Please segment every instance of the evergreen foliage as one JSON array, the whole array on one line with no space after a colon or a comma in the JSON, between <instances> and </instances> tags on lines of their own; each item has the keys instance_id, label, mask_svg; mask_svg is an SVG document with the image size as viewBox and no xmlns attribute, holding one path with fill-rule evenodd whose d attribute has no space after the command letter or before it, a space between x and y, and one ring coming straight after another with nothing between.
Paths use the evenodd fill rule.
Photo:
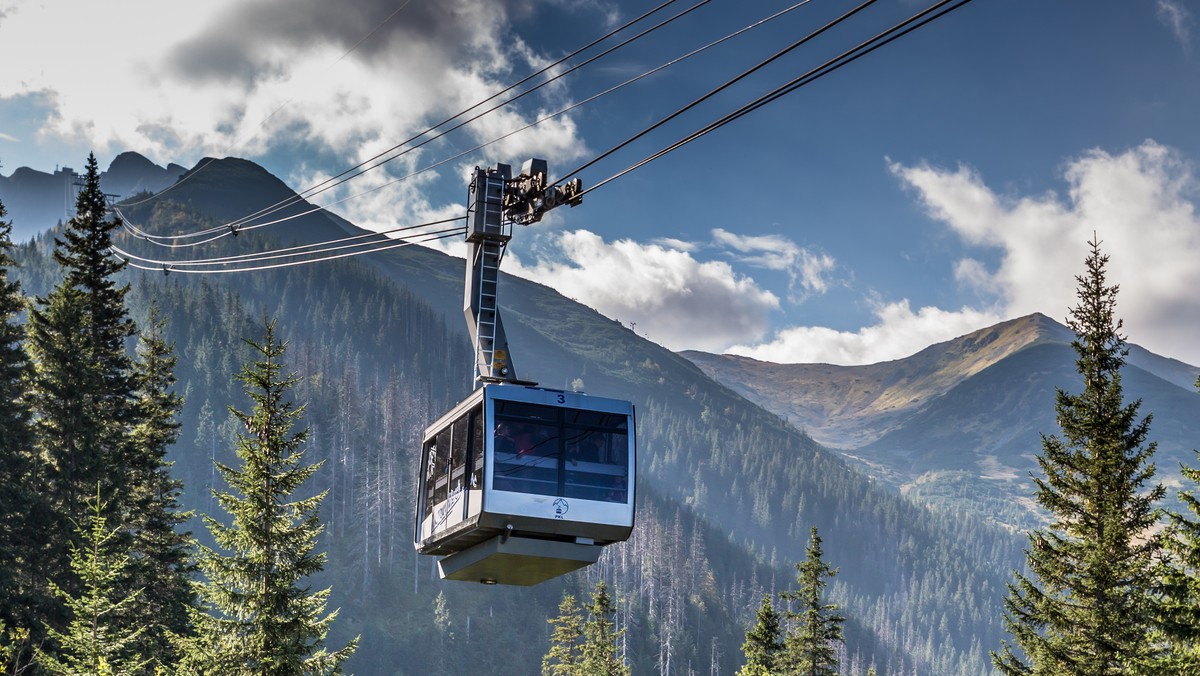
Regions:
<instances>
[{"instance_id":1,"label":"evergreen foliage","mask_svg":"<svg viewBox=\"0 0 1200 676\"><path fill-rule=\"evenodd\" d=\"M1043 436L1043 453L1037 458L1045 477L1035 477L1037 501L1053 518L1047 527L1030 533L1027 560L1032 576L1016 573L1005 602L1005 624L1022 656L1005 641L999 653L992 652L993 663L1004 674L1071 674L1099 676L1131 673L1152 656L1150 605L1154 560L1162 538L1152 530L1158 517L1154 504L1164 494L1161 484L1142 489L1156 471L1150 460L1156 445L1146 443L1151 417L1138 418L1139 401L1123 404L1120 372L1127 352L1115 310L1118 286L1107 286L1105 268L1108 260L1093 237L1084 275L1078 276L1077 305L1071 309L1068 324L1076 335L1077 367L1084 380L1084 391L1075 395L1058 390L1056 410L1063 437Z\"/></svg>"},{"instance_id":2,"label":"evergreen foliage","mask_svg":"<svg viewBox=\"0 0 1200 676\"><path fill-rule=\"evenodd\" d=\"M357 638L341 649L330 651L323 644L337 611L324 614L330 589L312 592L301 584L304 579L322 570L326 556L314 550L322 527L317 509L327 492L296 500L295 493L318 471L320 464L303 465L306 430L292 431L304 411L289 400L289 392L300 378L284 373L285 344L276 339L274 323L268 321L262 342L247 341L258 356L252 364L244 365L239 377L254 405L248 414L229 407L246 432L239 433L236 451L242 462L239 468L218 464L218 470L233 491L217 493L219 504L232 516L232 525L225 525L206 515L205 522L218 547L228 554L200 546L197 563L207 579L198 586L203 609L191 612L198 634L182 640L184 672L235 674L296 673L340 673L342 663L356 650Z\"/></svg>"},{"instance_id":3,"label":"evergreen foliage","mask_svg":"<svg viewBox=\"0 0 1200 676\"><path fill-rule=\"evenodd\" d=\"M559 605L559 615L547 621L553 627L550 638L551 646L542 662L542 676L575 676L580 666L583 635L583 615L574 595L569 593L564 595Z\"/></svg>"},{"instance_id":4,"label":"evergreen foliage","mask_svg":"<svg viewBox=\"0 0 1200 676\"><path fill-rule=\"evenodd\" d=\"M783 646L783 638L781 616L774 608L769 594L764 594L756 615L756 624L746 634L746 639L742 646L742 651L746 658L746 665L738 672L739 676L751 676L762 673L771 674L776 668L778 659Z\"/></svg>"},{"instance_id":5,"label":"evergreen foliage","mask_svg":"<svg viewBox=\"0 0 1200 676\"><path fill-rule=\"evenodd\" d=\"M430 617L438 595L456 636L452 658L503 655L481 666L493 674L529 674L540 670L546 623L565 590L589 589L598 579L623 591L613 625L629 629L618 640L621 655L636 673L730 673L762 595L802 557L808 524L854 534L827 544L837 560L847 560L832 594L847 613L848 674L878 661L880 673L982 673L987 646L999 642L998 592L1019 551L1019 540L976 520L926 509L878 486L779 420L713 384L680 357L626 336L626 329L538 288L507 295L527 324L520 342L556 364L547 368L586 380L591 393L630 397L639 408L639 525L629 542L606 548L600 562L569 578L530 589L480 588L432 582L429 561L411 554L413 476L410 455L424 426L469 390L469 351L455 315L446 316L443 299L461 296L461 264L413 246L361 259L246 275L204 277L123 272L122 279L133 281L129 307L141 325L151 299L157 299L170 320L165 329L178 346L178 391L187 393L172 472L194 490L182 496L188 505L214 514L209 491L216 461L233 466L234 424L202 415L242 399L233 376L245 358L240 337L253 334L255 316L279 316L290 359L307 378L296 386L297 399L307 402L308 458L325 461L312 483L330 490L321 507L329 550L328 565L313 587L337 580L328 604L343 609L329 636L329 645L342 645L360 629L371 650L360 650L346 668L361 673L432 673L441 654L431 648L442 634ZM152 232L169 233L212 226L197 215L210 207L196 189L206 178L218 183L217 165L170 195L193 206L163 200L125 212ZM47 294L55 277L42 241L20 248L22 282L32 293ZM273 247L266 229L214 242L216 256Z\"/></svg>"},{"instance_id":6,"label":"evergreen foliage","mask_svg":"<svg viewBox=\"0 0 1200 676\"><path fill-rule=\"evenodd\" d=\"M175 383L173 345L164 338L165 323L156 306L152 306L147 330L140 336L135 367L136 397L136 423L129 434L137 453L131 455L126 471L130 483L128 528L132 535L132 550L138 554L131 564L129 585L143 589L131 611L134 624L150 628L141 636L140 647L143 654L152 655L167 665L175 662L170 634L186 634L189 630L188 608L194 604L195 596L191 582L192 537L181 527L193 514L182 510L179 501L183 486L170 472L174 463L167 460L168 449L178 438L180 425L176 418L183 399L172 390Z\"/></svg>"},{"instance_id":7,"label":"evergreen foliage","mask_svg":"<svg viewBox=\"0 0 1200 676\"><path fill-rule=\"evenodd\" d=\"M33 653L30 641L30 631L25 628L16 627L10 628L4 623L0 621L0 666L6 674L14 675L23 673L33 666Z\"/></svg>"},{"instance_id":8,"label":"evergreen foliage","mask_svg":"<svg viewBox=\"0 0 1200 676\"><path fill-rule=\"evenodd\" d=\"M438 593L433 602L433 625L437 634L437 642L434 650L436 667L432 672L438 676L449 676L455 672L454 665L460 655L455 644L455 634L453 628L453 620L444 590Z\"/></svg>"},{"instance_id":9,"label":"evergreen foliage","mask_svg":"<svg viewBox=\"0 0 1200 676\"><path fill-rule=\"evenodd\" d=\"M126 342L136 331L123 302L130 286L114 279L126 264L110 256L111 232L119 223L105 218L106 204L94 155L89 155L83 185L76 202L76 213L55 243L54 258L63 269L63 277L47 297L40 298L31 310L28 325L28 349L34 364L31 399L36 416L37 449L44 464L36 487L42 491L56 515L58 532L72 533L71 525L87 518L86 502L99 485L101 493L109 497L108 508L123 522L128 512L129 482L125 472L132 452L128 431L133 421L133 376ZM67 549L58 545L46 571L52 576L66 569Z\"/></svg>"},{"instance_id":10,"label":"evergreen foliage","mask_svg":"<svg viewBox=\"0 0 1200 676\"><path fill-rule=\"evenodd\" d=\"M615 631L612 619L614 608L612 600L608 593L606 583L599 581L592 596L587 618L583 627L584 643L582 647L578 673L590 676L627 676L630 672L628 667L617 653L617 641L625 630Z\"/></svg>"},{"instance_id":11,"label":"evergreen foliage","mask_svg":"<svg viewBox=\"0 0 1200 676\"><path fill-rule=\"evenodd\" d=\"M842 627L846 619L837 612L838 605L824 603L824 592L828 578L835 577L838 571L822 560L822 542L816 527L812 527L804 561L796 565L798 590L781 592L781 598L798 603L798 611L790 610L786 613L788 619L796 622L785 638L783 651L777 663L779 673L807 676L834 676L839 664L837 648L844 641Z\"/></svg>"},{"instance_id":12,"label":"evergreen foliage","mask_svg":"<svg viewBox=\"0 0 1200 676\"><path fill-rule=\"evenodd\" d=\"M40 567L46 512L38 494L33 488L35 466L32 461L31 412L26 393L29 365L23 346L24 331L18 320L26 307L19 282L9 274L16 268L11 238L12 224L5 219L6 209L0 201L0 624L27 629L35 624L40 614L37 610L47 605L32 572ZM0 658L0 667L10 660Z\"/></svg>"},{"instance_id":13,"label":"evergreen foliage","mask_svg":"<svg viewBox=\"0 0 1200 676\"><path fill-rule=\"evenodd\" d=\"M1159 621L1166 645L1165 652L1155 666L1160 673L1200 673L1200 496L1195 489L1200 483L1200 468L1184 465L1181 469L1183 476L1192 483L1192 488L1180 491L1179 500L1190 514L1168 513L1169 525L1164 538L1164 547L1168 555L1164 562L1162 576L1162 595L1158 602ZM1195 386L1200 390L1200 377Z\"/></svg>"},{"instance_id":14,"label":"evergreen foliage","mask_svg":"<svg viewBox=\"0 0 1200 676\"><path fill-rule=\"evenodd\" d=\"M81 544L72 543L70 560L72 569L82 584L77 596L51 582L52 589L67 604L71 617L65 632L50 628L50 638L60 644L56 652L38 652L36 662L50 673L68 676L94 676L104 674L142 674L150 661L136 651L139 639L149 625L133 627L123 620L143 590L125 593L120 583L131 560L128 552L121 549L117 528L109 528L102 500L98 494L96 499L87 501L91 511L85 527L82 523L76 528Z\"/></svg>"}]
</instances>

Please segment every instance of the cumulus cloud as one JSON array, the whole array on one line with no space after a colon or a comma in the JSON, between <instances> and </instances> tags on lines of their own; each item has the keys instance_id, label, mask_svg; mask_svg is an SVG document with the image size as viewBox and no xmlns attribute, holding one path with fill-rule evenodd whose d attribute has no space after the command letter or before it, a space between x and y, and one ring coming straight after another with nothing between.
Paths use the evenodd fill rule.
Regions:
<instances>
[{"instance_id":1,"label":"cumulus cloud","mask_svg":"<svg viewBox=\"0 0 1200 676\"><path fill-rule=\"evenodd\" d=\"M941 221L970 244L997 249L1002 254L997 268L989 270L976 260L965 259L957 264L955 277L990 293L1009 318L1039 311L1061 319L1075 303L1076 275L1081 273L1088 242L1094 234L1102 241L1102 250L1112 258L1108 266L1109 282L1119 284L1118 309L1131 340L1164 354L1200 364L1196 338L1200 333L1200 221L1192 201L1200 188L1189 166L1176 152L1153 141L1147 141L1118 155L1095 149L1069 162L1063 174L1069 189L1064 196L1054 193L1020 197L1000 195L985 185L979 174L963 166L949 171L925 165L906 166L891 164L892 172L915 191L930 216Z\"/></svg>"},{"instance_id":2,"label":"cumulus cloud","mask_svg":"<svg viewBox=\"0 0 1200 676\"><path fill-rule=\"evenodd\" d=\"M86 144L100 153L133 149L158 162L190 163L204 156L298 158L289 171L294 186L302 176L334 172L375 155L497 91L533 68L543 57L526 47L512 50L512 18L533 8L531 3L480 3L467 0L369 0L351 3L329 3L318 0L209 0L184 23L170 4L117 0L105 3L24 5L0 24L0 62L17 63L39 53L38 69L0 69L0 92L39 97L54 103L37 132L39 138ZM530 123L546 110L559 108L561 92L548 88L515 107L507 107L410 156L427 164ZM536 150L552 162L572 160L588 150L568 114L506 139L488 152L519 158ZM107 40L89 68L80 68L75 52L44 49L50 35L55 44L91 44L96 26L117 26L137 39ZM380 190L368 203L378 208L368 221L424 208L411 189ZM383 178L364 179L330 196L338 200L413 170L407 158L377 171ZM459 168L451 163L437 170L453 174Z\"/></svg>"},{"instance_id":3,"label":"cumulus cloud","mask_svg":"<svg viewBox=\"0 0 1200 676\"><path fill-rule=\"evenodd\" d=\"M538 260L527 264L510 256L505 262L505 270L553 287L565 296L575 298L624 323L636 323L636 331L671 349L720 350L733 343L758 340L765 334L770 313L780 307L779 298L748 278L738 274L724 261L700 261L687 251L662 244L645 244L626 239L609 242L586 230L548 234Z\"/></svg>"},{"instance_id":4,"label":"cumulus cloud","mask_svg":"<svg viewBox=\"0 0 1200 676\"><path fill-rule=\"evenodd\" d=\"M329 3L322 0L255 0L227 6L198 34L175 46L168 61L173 70L194 79L244 80L250 83L266 72L284 67L282 61L300 49L329 44L342 52L352 50L365 60L414 69L414 63L396 63L406 50L397 46L411 47L426 55L431 79L463 44L500 59L495 28L506 21L503 7L496 3L476 3L465 0L411 0L399 4L393 0L361 0L351 3Z\"/></svg>"},{"instance_id":5,"label":"cumulus cloud","mask_svg":"<svg viewBox=\"0 0 1200 676\"><path fill-rule=\"evenodd\" d=\"M1200 188L1191 168L1176 152L1151 140L1118 154L1095 149L1069 161L1064 168L1065 194L1050 192L1024 196L997 193L970 167L940 168L921 163L909 166L890 162L890 169L916 196L929 216L943 223L972 249L999 253L999 262L992 268L974 256L965 256L953 264L954 281L981 297L978 306L949 310L933 307L912 310L908 300L874 302L874 323L852 332L806 325L781 329L765 341L737 344L725 351L774 362L820 362L849 365L871 363L904 357L921 349L1007 319L1038 312L1062 319L1076 302L1075 291L1091 238L1097 236L1109 257L1108 282L1120 285L1117 311L1131 340L1162 354L1200 365L1200 264L1200 220L1193 201Z\"/></svg>"},{"instance_id":6,"label":"cumulus cloud","mask_svg":"<svg viewBox=\"0 0 1200 676\"><path fill-rule=\"evenodd\" d=\"M807 295L827 292L830 284L828 277L835 267L835 260L827 254L814 252L800 246L788 238L781 235L744 235L717 228L712 231L714 244L732 250L736 261L750 266L786 272L789 277L790 300L800 303Z\"/></svg>"},{"instance_id":7,"label":"cumulus cloud","mask_svg":"<svg viewBox=\"0 0 1200 676\"><path fill-rule=\"evenodd\" d=\"M792 327L781 330L767 343L734 345L725 352L778 363L827 363L841 365L854 365L886 361L909 356L932 344L945 341L1000 321L1001 317L991 312L965 308L955 311L948 311L933 307L923 307L914 313L906 299L898 302L876 304L874 311L876 323L854 331L840 331L824 327Z\"/></svg>"}]
</instances>

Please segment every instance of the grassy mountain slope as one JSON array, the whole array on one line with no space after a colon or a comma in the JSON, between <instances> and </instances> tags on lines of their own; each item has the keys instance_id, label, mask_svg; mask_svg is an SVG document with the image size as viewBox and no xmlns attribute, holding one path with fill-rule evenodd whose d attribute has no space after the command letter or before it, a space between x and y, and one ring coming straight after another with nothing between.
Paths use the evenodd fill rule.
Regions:
<instances>
[{"instance_id":1,"label":"grassy mountain slope","mask_svg":"<svg viewBox=\"0 0 1200 676\"><path fill-rule=\"evenodd\" d=\"M855 448L869 444L962 381L1033 343L1066 338L1070 333L1042 315L1032 315L926 348L909 358L861 366L840 366L825 364L775 364L733 355L715 355L692 351L683 353L718 381L730 385L752 401L788 418L822 443L841 448Z\"/></svg>"},{"instance_id":2,"label":"grassy mountain slope","mask_svg":"<svg viewBox=\"0 0 1200 676\"><path fill-rule=\"evenodd\" d=\"M820 419L810 418L820 431L859 444L845 452L920 501L972 508L979 515L1024 527L1036 523L1028 475L1037 469L1035 455L1041 451L1040 435L1057 433L1054 405L1056 387L1075 392L1083 388L1075 369L1070 330L1040 314L1003 323L929 348L909 358L865 367L790 365L760 365L741 358L688 353L690 357L718 379L736 378L740 388L753 392L754 400L771 410L791 416L797 401L806 400L811 411L831 396L828 383L850 383L866 393L860 406ZM1143 399L1142 412L1155 414L1150 438L1158 442L1159 480L1177 484L1179 462L1193 462L1195 440L1200 437L1200 399L1190 387L1197 369L1133 346L1123 375L1127 397Z\"/></svg>"}]
</instances>

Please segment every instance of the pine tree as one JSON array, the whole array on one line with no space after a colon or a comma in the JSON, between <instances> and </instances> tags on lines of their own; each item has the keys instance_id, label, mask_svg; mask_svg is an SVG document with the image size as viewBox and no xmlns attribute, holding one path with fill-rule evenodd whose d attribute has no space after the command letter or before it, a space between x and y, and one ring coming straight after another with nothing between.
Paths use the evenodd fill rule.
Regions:
<instances>
[{"instance_id":1,"label":"pine tree","mask_svg":"<svg viewBox=\"0 0 1200 676\"><path fill-rule=\"evenodd\" d=\"M0 625L21 636L0 658L0 670L7 664L15 669L17 663L28 658L29 630L43 620L48 603L45 592L32 575L41 565L45 524L48 514L38 492L33 489L31 412L25 392L30 369L22 342L24 331L18 322L19 316L25 309L25 301L18 282L8 276L17 263L12 256L11 223L5 219L6 209L0 201L0 488Z\"/></svg>"},{"instance_id":2,"label":"pine tree","mask_svg":"<svg viewBox=\"0 0 1200 676\"><path fill-rule=\"evenodd\" d=\"M1179 499L1192 515L1168 513L1169 523L1168 530L1164 537L1164 547L1168 555L1163 565L1162 580L1162 595L1158 602L1159 623L1168 649L1155 666L1159 673L1200 673L1200 498L1194 486L1200 486L1200 468L1185 466L1181 467L1182 474L1193 484L1193 489L1180 491ZM1200 377L1195 386L1200 390Z\"/></svg>"},{"instance_id":3,"label":"pine tree","mask_svg":"<svg viewBox=\"0 0 1200 676\"><path fill-rule=\"evenodd\" d=\"M293 496L321 465L303 465L306 430L292 431L304 411L288 399L290 389L300 380L296 375L284 375L286 345L277 340L273 322L267 323L263 342L246 341L256 353L256 362L244 366L238 376L254 405L248 414L229 408L246 432L238 435L236 451L242 465L236 468L218 464L219 471L233 492L217 492L217 501L233 518L229 526L207 516L203 518L220 551L200 546L197 563L207 579L198 589L204 609L191 611L198 635L181 640L183 672L234 674L340 673L342 663L355 651L357 639L337 651L328 651L323 644L337 611L324 614L329 588L315 593L300 585L303 579L322 570L327 556L314 550L322 527L317 510L326 492L296 500Z\"/></svg>"},{"instance_id":4,"label":"pine tree","mask_svg":"<svg viewBox=\"0 0 1200 676\"><path fill-rule=\"evenodd\" d=\"M28 348L34 367L30 400L36 415L36 444L45 466L38 472L39 486L59 520L54 540L68 540L72 523L87 519L86 501L99 485L112 511L123 522L129 511L124 498L129 495L126 471L131 450L128 432L133 419L133 375L125 341L136 332L123 303L129 285L118 285L113 278L126 265L110 256L111 231L119 226L115 220L105 220L106 206L94 155L89 155L83 186L76 203L76 216L68 222L61 239L55 238L54 258L64 269L64 277L46 298L40 298L30 312L28 327ZM66 548L60 545L46 572L52 576L66 569Z\"/></svg>"},{"instance_id":5,"label":"pine tree","mask_svg":"<svg viewBox=\"0 0 1200 676\"><path fill-rule=\"evenodd\" d=\"M1149 594L1153 584L1153 560L1160 547L1160 536L1152 531L1158 517L1154 504L1164 494L1161 484L1142 489L1156 471L1150 460L1156 445L1146 443L1151 417L1138 418L1139 401L1123 404L1120 372L1127 352L1115 311L1118 286L1107 286L1105 270L1108 259L1093 238L1084 276L1078 276L1077 302L1067 321L1076 336L1073 344L1084 390L1075 396L1059 389L1055 406L1063 437L1043 436L1043 453L1037 458L1045 478L1035 477L1037 500L1053 519L1047 527L1030 533L1027 560L1032 576L1016 573L1006 598L1004 624L1023 656L1005 641L999 653L992 652L993 663L1004 674L1071 674L1101 676L1130 673L1151 656Z\"/></svg>"},{"instance_id":6,"label":"pine tree","mask_svg":"<svg viewBox=\"0 0 1200 676\"><path fill-rule=\"evenodd\" d=\"M168 449L178 438L180 424L176 420L183 399L171 390L175 382L173 346L163 338L165 323L153 304L147 331L140 337L135 368L137 389L136 424L130 432L136 453L132 454L127 469L130 484L128 528L132 535L131 549L136 555L130 568L129 587L144 590L130 610L134 625L149 625L156 628L141 635L140 650L167 665L175 661L169 633L186 633L189 627L188 608L194 604L195 597L190 578L193 568L191 561L192 538L180 527L192 514L181 510L179 501L183 483L170 475L172 463L166 459Z\"/></svg>"},{"instance_id":7,"label":"pine tree","mask_svg":"<svg viewBox=\"0 0 1200 676\"><path fill-rule=\"evenodd\" d=\"M550 636L551 646L542 662L542 676L574 676L579 673L581 658L583 634L583 614L577 604L575 595L565 593L559 607L559 615L547 622L554 627Z\"/></svg>"},{"instance_id":8,"label":"pine tree","mask_svg":"<svg viewBox=\"0 0 1200 676\"><path fill-rule=\"evenodd\" d=\"M746 658L746 666L738 672L739 676L754 676L760 674L771 674L776 668L777 658L783 647L781 616L774 608L769 593L764 595L756 616L756 623L747 634L741 649Z\"/></svg>"},{"instance_id":9,"label":"pine tree","mask_svg":"<svg viewBox=\"0 0 1200 676\"><path fill-rule=\"evenodd\" d=\"M615 632L611 617L616 613L604 581L599 581L592 596L592 602L588 609L588 617L583 627L584 643L582 650L579 673L591 676L625 676L629 674L629 669L617 654L616 641L624 631Z\"/></svg>"},{"instance_id":10,"label":"pine tree","mask_svg":"<svg viewBox=\"0 0 1200 676\"><path fill-rule=\"evenodd\" d=\"M109 528L105 513L105 507L98 494L96 499L87 501L91 510L86 527L80 524L77 529L81 545L71 544L71 567L81 582L80 592L76 595L66 591L52 582L51 586L68 606L71 616L67 629L61 633L51 627L50 635L60 646L55 653L39 652L36 661L50 673L72 676L91 676L103 674L140 674L148 662L136 650L138 639L147 627L131 627L121 621L142 591L124 594L118 581L125 576L131 557L119 547L118 528Z\"/></svg>"},{"instance_id":11,"label":"pine tree","mask_svg":"<svg viewBox=\"0 0 1200 676\"><path fill-rule=\"evenodd\" d=\"M780 593L781 598L799 603L799 612L787 611L787 617L797 622L785 639L783 652L777 668L780 673L810 676L834 675L838 666L837 645L843 642L842 626L846 618L837 613L838 605L824 603L823 594L828 578L835 577L838 571L822 560L823 553L817 528L812 527L804 561L796 565L799 590Z\"/></svg>"}]
</instances>

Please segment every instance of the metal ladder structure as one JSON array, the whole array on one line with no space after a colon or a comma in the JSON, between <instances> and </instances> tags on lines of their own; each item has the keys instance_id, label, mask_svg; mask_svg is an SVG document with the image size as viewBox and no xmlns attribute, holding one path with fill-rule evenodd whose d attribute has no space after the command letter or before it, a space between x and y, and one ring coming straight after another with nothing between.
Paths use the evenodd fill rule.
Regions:
<instances>
[{"instance_id":1,"label":"metal ladder structure","mask_svg":"<svg viewBox=\"0 0 1200 676\"><path fill-rule=\"evenodd\" d=\"M497 304L499 273L499 267L512 232L512 222L505 219L503 212L503 199L510 177L510 168L506 165L500 165L490 170L476 168L469 192L467 238L468 249L464 305L464 312L475 350L475 382L510 382L515 380L515 372L508 358L507 341Z\"/></svg>"},{"instance_id":2,"label":"metal ladder structure","mask_svg":"<svg viewBox=\"0 0 1200 676\"><path fill-rule=\"evenodd\" d=\"M537 383L518 379L512 360L498 306L499 267L512 234L513 223L529 224L537 222L547 210L563 204L574 206L580 203L581 183L577 178L563 186L547 186L547 168L545 160L531 159L524 164L521 175L513 179L509 164L497 164L493 170L476 167L469 187L467 215L466 240L468 247L464 293L464 312L475 353L474 382L533 385Z\"/></svg>"}]
</instances>

